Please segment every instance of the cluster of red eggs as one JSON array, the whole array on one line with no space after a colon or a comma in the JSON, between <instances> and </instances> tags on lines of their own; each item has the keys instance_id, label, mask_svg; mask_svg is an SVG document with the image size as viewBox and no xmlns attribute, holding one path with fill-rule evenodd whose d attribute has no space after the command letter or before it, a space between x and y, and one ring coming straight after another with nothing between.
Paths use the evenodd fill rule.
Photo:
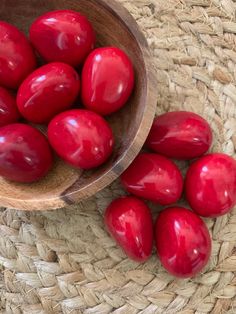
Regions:
<instances>
[{"instance_id":1,"label":"cluster of red eggs","mask_svg":"<svg viewBox=\"0 0 236 314\"><path fill-rule=\"evenodd\" d=\"M20 182L32 182L38 180L48 172L53 162L51 147L65 161L75 167L89 169L99 166L109 158L113 150L114 140L111 128L102 116L113 113L124 106L133 90L134 82L134 73L132 63L123 51L114 47L95 48L95 33L89 21L79 13L67 10L48 12L40 17L30 26L30 41L13 25L0 21L0 175L8 179ZM212 132L207 122L198 115L188 112L171 112L156 118L147 141L147 147L155 151L155 153L144 152L139 155L121 177L122 184L128 192L135 195L120 198L112 202L105 212L105 222L110 232L130 257L138 261L145 261L151 254L153 242L153 224L149 208L139 197L167 206L176 203L181 197L184 187L186 198L193 211L177 206L165 209L158 216L155 228L157 252L164 267L175 276L190 277L201 271L208 261L211 250L211 242L209 232L203 220L198 216L215 217L225 214L236 204L236 160L224 154L209 154L202 157L208 150L212 141ZM190 165L184 182L181 172L170 158L187 160L201 157ZM34 126L23 123L15 123L22 117L29 123L47 124L48 139ZM37 69L35 51L47 63ZM80 100L86 109L71 109ZM17 91L16 98L6 88Z\"/></svg>"},{"instance_id":2,"label":"cluster of red eggs","mask_svg":"<svg viewBox=\"0 0 236 314\"><path fill-rule=\"evenodd\" d=\"M206 120L194 113L181 111L165 113L155 119L146 143L147 148L151 149L154 153L146 152L140 153L130 166L121 176L121 183L128 192L134 195L118 198L109 205L105 212L105 222L110 233L122 247L128 256L137 261L144 262L151 256L154 235L152 218L150 210L141 198L166 206L158 215L155 226L155 238L157 253L163 266L173 275L184 278L191 277L200 272L208 262L211 252L211 238L207 227L199 215L205 217L217 217L229 212L236 203L236 161L231 157L222 153L213 153L204 155L210 148L212 141L212 131ZM184 160L196 159L189 167L185 179L185 183L180 171L174 162L169 158ZM176 205L182 195L184 189L186 199L192 210Z\"/></svg>"},{"instance_id":3,"label":"cluster of red eggs","mask_svg":"<svg viewBox=\"0 0 236 314\"><path fill-rule=\"evenodd\" d=\"M91 24L86 17L77 12L70 10L60 10L46 13L35 20L29 30L30 42L23 33L14 26L0 20L0 150L0 175L7 179L19 182L34 182L46 175L52 166L53 160L51 148L64 160L72 166L84 169L89 169L100 166L108 159L112 152L114 144L114 138L111 128L103 116L113 113L125 105L133 89L134 83L134 73L133 66L128 56L121 49L114 47L107 47L95 48L95 33ZM46 124L48 139L36 128L34 124ZM47 63L37 68L37 57ZM86 109L79 109L78 103L82 103ZM21 118L28 124L16 122ZM7 89L15 90L16 98L12 93Z\"/></svg>"}]
</instances>

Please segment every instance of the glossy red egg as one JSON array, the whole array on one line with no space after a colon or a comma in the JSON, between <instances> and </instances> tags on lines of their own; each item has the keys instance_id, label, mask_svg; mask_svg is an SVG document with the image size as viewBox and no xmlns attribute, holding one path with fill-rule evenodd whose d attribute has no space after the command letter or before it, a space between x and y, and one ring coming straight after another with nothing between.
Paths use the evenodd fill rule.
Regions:
<instances>
[{"instance_id":1,"label":"glossy red egg","mask_svg":"<svg viewBox=\"0 0 236 314\"><path fill-rule=\"evenodd\" d=\"M51 62L55 61L64 62L73 66L77 66L81 64L89 53L94 48L95 42L95 33L91 24L86 17L75 11L71 10L55 10L42 15L35 20L30 28L30 39L36 49L39 53L47 62Z\"/></svg>"},{"instance_id":2,"label":"glossy red egg","mask_svg":"<svg viewBox=\"0 0 236 314\"><path fill-rule=\"evenodd\" d=\"M179 169L172 161L162 156L157 154L147 153L140 153L126 171L121 175L121 181L125 189L130 193L135 195L160 204L165 205L171 204L177 202L181 196L183 188L183 179Z\"/></svg>"},{"instance_id":3,"label":"glossy red egg","mask_svg":"<svg viewBox=\"0 0 236 314\"><path fill-rule=\"evenodd\" d=\"M8 124L16 122L20 117L17 107L15 97L6 89L2 87L0 87L0 127Z\"/></svg>"},{"instance_id":4,"label":"glossy red egg","mask_svg":"<svg viewBox=\"0 0 236 314\"><path fill-rule=\"evenodd\" d=\"M27 77L21 85L17 94L17 102L18 108L23 117L28 120L35 123L47 123L57 114L69 108L77 98L80 88L80 81L79 76L73 68L65 63L56 62L44 65L36 70Z\"/></svg>"},{"instance_id":5,"label":"glossy red egg","mask_svg":"<svg viewBox=\"0 0 236 314\"><path fill-rule=\"evenodd\" d=\"M211 145L212 141L212 132L210 126L207 121L200 116L192 112L179 111L175 112L169 112L155 118L154 122L147 140L147 146L156 152L171 158L187 160L188 159L192 159L200 156L207 152Z\"/></svg>"},{"instance_id":6,"label":"glossy red egg","mask_svg":"<svg viewBox=\"0 0 236 314\"><path fill-rule=\"evenodd\" d=\"M236 160L226 154L218 153L210 154L203 157L198 160L191 165L187 173L185 185L186 198L194 211L201 216L210 217L217 217L227 213L236 205Z\"/></svg>"},{"instance_id":7,"label":"glossy red egg","mask_svg":"<svg viewBox=\"0 0 236 314\"><path fill-rule=\"evenodd\" d=\"M9 88L13 89L17 89L26 76L35 69L36 65L36 59L32 48L25 35L21 32L14 26L6 22L0 21L0 85Z\"/></svg>"},{"instance_id":8,"label":"glossy red egg","mask_svg":"<svg viewBox=\"0 0 236 314\"><path fill-rule=\"evenodd\" d=\"M155 231L157 253L164 268L173 275L177 277L186 278L195 276L198 273L202 271L209 259L211 252L211 241L208 229L202 219L188 209L177 207L171 207L173 208L164 209L159 215L156 222Z\"/></svg>"},{"instance_id":9,"label":"glossy red egg","mask_svg":"<svg viewBox=\"0 0 236 314\"><path fill-rule=\"evenodd\" d=\"M102 117L91 111L80 109L76 109L72 110L66 111L56 116L50 123L48 127L48 132L49 142L60 157L73 166L84 169L88 169L96 167L104 163L108 159L112 152L114 144L114 140L112 131L109 125Z\"/></svg>"},{"instance_id":10,"label":"glossy red egg","mask_svg":"<svg viewBox=\"0 0 236 314\"><path fill-rule=\"evenodd\" d=\"M132 63L128 56L121 49L113 47L96 48L87 58L84 65L82 73L82 100L85 107L102 115L107 115L116 111L125 105L132 92L134 85L134 72Z\"/></svg>"},{"instance_id":11,"label":"glossy red egg","mask_svg":"<svg viewBox=\"0 0 236 314\"><path fill-rule=\"evenodd\" d=\"M9 180L26 183L34 182L46 175L52 166L53 158L48 142L44 135L36 129L28 125L19 123L14 123L0 128L0 175Z\"/></svg>"},{"instance_id":12,"label":"glossy red egg","mask_svg":"<svg viewBox=\"0 0 236 314\"><path fill-rule=\"evenodd\" d=\"M122 197L113 201L107 208L105 214L105 223L110 234L122 248L127 255L134 260L139 262L143 262L147 260L150 256L152 251L153 241L153 224L151 215L150 210L144 202L137 198L133 197Z\"/></svg>"}]
</instances>

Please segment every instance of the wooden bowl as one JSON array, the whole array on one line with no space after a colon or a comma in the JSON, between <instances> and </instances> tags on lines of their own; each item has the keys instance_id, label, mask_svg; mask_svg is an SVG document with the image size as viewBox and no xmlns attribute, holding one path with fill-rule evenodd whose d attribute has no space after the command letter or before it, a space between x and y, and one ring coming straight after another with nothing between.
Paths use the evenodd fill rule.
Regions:
<instances>
[{"instance_id":1,"label":"wooden bowl","mask_svg":"<svg viewBox=\"0 0 236 314\"><path fill-rule=\"evenodd\" d=\"M59 9L70 9L78 11L87 16L92 23L97 33L97 41L99 46L109 46L113 45L121 48L129 55L133 62L136 74L136 83L134 92L128 103L123 109L109 117L108 120L114 132L116 143L114 154L108 162L99 168L92 171L80 171L72 168L57 159L53 169L47 177L34 184L22 184L10 182L0 178L0 206L26 210L43 210L59 208L77 202L94 194L108 185L118 177L129 165L139 152L148 134L153 120L156 104L156 82L146 40L131 15L119 4L112 0L16 0L0 0L0 19L16 25L27 34L30 25L35 18L48 11Z\"/></svg>"}]
</instances>

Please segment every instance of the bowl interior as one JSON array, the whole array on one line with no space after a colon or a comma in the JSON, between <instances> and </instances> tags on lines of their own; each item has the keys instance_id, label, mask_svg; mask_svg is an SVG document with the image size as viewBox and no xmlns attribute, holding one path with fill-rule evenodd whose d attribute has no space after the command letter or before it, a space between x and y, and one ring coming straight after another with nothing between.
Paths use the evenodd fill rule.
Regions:
<instances>
[{"instance_id":1,"label":"bowl interior","mask_svg":"<svg viewBox=\"0 0 236 314\"><path fill-rule=\"evenodd\" d=\"M48 176L43 179L39 182L32 184L20 184L6 181L1 178L0 181L1 188L0 195L0 203L4 206L10 206L21 209L47 209L64 206L66 203L70 203L91 195L102 188L116 178L127 165L129 159L133 159L140 147L135 147L130 151L140 130L140 125L146 109L147 85L147 79L143 52L140 47L140 43L134 36L129 26L127 26L130 22L135 23L125 10L118 4L112 1L98 0L28 0L1 0L0 5L0 19L4 20L15 25L27 34L30 25L35 18L44 13L51 10L62 9L72 9L78 11L87 16L92 23L97 34L97 42L99 46L116 46L121 48L129 55L133 62L136 74L136 78L135 89L127 104L123 109L107 118L113 130L116 141L116 146L113 155L108 162L99 168L91 171L81 171L70 167L60 160L56 160L55 166ZM127 19L120 18L124 12ZM150 122L152 119L152 114L150 113Z\"/></svg>"}]
</instances>

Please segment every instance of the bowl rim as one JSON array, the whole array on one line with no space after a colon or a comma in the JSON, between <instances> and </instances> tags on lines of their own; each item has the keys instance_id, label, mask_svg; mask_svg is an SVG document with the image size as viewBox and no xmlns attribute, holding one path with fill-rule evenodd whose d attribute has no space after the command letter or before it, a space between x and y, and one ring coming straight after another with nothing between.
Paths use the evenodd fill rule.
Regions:
<instances>
[{"instance_id":1,"label":"bowl rim","mask_svg":"<svg viewBox=\"0 0 236 314\"><path fill-rule=\"evenodd\" d=\"M20 210L40 211L57 209L71 205L73 205L94 195L109 185L118 178L125 169L129 166L140 151L150 130L154 118L156 107L157 98L156 95L156 80L151 57L147 41L134 18L131 15L121 4L114 0L95 0L107 10L120 19L135 40L140 51L141 52L144 65L146 80L146 86L145 105L141 121L137 132L128 148L115 162L112 166L99 177L80 189L66 193L66 190L61 194L52 197L36 199L23 199L0 196L0 200L1 206L13 208ZM74 185L72 184L69 189Z\"/></svg>"}]
</instances>

